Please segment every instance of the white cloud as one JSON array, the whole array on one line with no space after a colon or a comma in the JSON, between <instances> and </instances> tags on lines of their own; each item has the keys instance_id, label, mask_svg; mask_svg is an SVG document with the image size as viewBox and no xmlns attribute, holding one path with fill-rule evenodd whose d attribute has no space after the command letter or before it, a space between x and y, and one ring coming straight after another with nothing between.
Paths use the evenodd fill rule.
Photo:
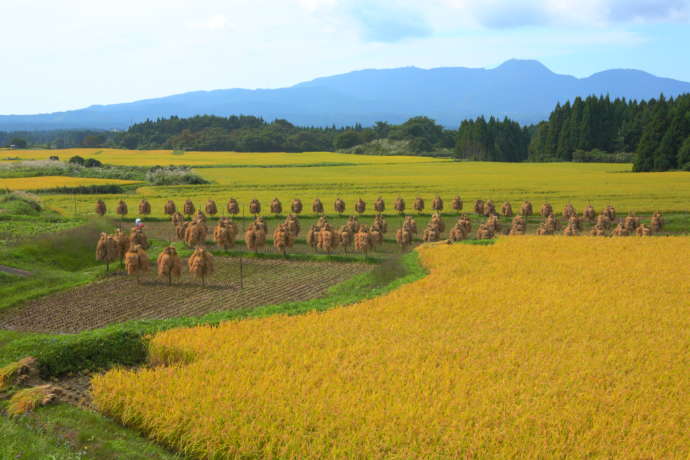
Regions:
<instances>
[{"instance_id":1,"label":"white cloud","mask_svg":"<svg viewBox=\"0 0 690 460\"><path fill-rule=\"evenodd\" d=\"M189 24L189 28L199 30L211 30L211 31L224 29L226 25L227 21L225 16L221 14L216 14L202 21L198 22L193 22Z\"/></svg>"}]
</instances>

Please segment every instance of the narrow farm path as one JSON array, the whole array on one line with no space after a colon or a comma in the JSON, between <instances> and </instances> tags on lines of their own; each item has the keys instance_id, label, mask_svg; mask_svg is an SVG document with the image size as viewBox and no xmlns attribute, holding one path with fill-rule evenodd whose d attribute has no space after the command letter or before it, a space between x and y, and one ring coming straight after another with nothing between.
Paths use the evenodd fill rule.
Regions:
<instances>
[{"instance_id":1,"label":"narrow farm path","mask_svg":"<svg viewBox=\"0 0 690 460\"><path fill-rule=\"evenodd\" d=\"M372 269L372 265L366 264L311 262L299 262L276 259L245 259L243 266L244 284L240 289L238 259L216 257L215 262L215 272L208 280L205 288L185 270L180 281L170 286L156 276L155 267L137 283L135 279L118 272L101 281L43 297L0 313L0 329L36 332L73 333L134 319L159 319L189 316L199 316L211 312L306 300L322 296L330 286Z\"/></svg>"}]
</instances>

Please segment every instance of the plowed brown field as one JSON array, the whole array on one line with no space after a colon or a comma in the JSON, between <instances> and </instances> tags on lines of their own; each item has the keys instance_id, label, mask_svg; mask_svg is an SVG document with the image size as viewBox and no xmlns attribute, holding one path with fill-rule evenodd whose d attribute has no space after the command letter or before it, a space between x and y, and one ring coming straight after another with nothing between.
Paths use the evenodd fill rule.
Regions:
<instances>
[{"instance_id":1,"label":"plowed brown field","mask_svg":"<svg viewBox=\"0 0 690 460\"><path fill-rule=\"evenodd\" d=\"M216 311L305 300L321 296L328 287L372 268L365 264L311 262L298 262L281 260L245 259L243 264L244 287L240 290L239 277L239 259L217 257L215 261L216 271L207 281L205 288L185 270L180 281L172 286L157 278L153 266L151 272L143 277L140 285L132 278L120 274L111 276L106 280L43 297L11 309L0 314L0 329L40 332L74 333L132 319L158 319L188 316L197 316Z\"/></svg>"}]
</instances>

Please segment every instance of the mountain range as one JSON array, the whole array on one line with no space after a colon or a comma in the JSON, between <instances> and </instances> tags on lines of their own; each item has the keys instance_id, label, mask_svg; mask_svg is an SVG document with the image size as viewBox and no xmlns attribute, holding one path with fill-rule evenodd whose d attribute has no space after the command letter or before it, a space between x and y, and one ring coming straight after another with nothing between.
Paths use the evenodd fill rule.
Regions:
<instances>
[{"instance_id":1,"label":"mountain range","mask_svg":"<svg viewBox=\"0 0 690 460\"><path fill-rule=\"evenodd\" d=\"M267 120L282 118L301 126L353 125L357 122L368 126L376 121L399 123L418 115L429 116L445 126L454 128L464 119L481 115L502 117L507 116L524 124L535 123L546 118L556 105L579 96L604 95L642 100L664 95L671 96L690 92L690 83L656 76L639 70L619 69L603 71L586 78L556 74L538 61L528 60L510 60L493 69L454 67L423 69L414 67L362 70L316 79L280 89L227 89L193 92L127 103L91 106L83 109L35 115L0 115L0 130L93 129L125 129L132 123L169 116L186 117L205 114L224 116L242 114L260 116Z\"/></svg>"}]
</instances>

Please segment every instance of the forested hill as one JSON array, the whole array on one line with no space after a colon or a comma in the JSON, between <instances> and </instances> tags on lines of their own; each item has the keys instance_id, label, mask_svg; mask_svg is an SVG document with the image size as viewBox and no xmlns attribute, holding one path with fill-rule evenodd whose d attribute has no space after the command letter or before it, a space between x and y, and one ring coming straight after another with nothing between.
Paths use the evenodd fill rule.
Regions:
<instances>
[{"instance_id":1,"label":"forested hill","mask_svg":"<svg viewBox=\"0 0 690 460\"><path fill-rule=\"evenodd\" d=\"M533 134L529 148L529 160L534 161L584 161L583 155L589 152L614 153L619 152L635 152L634 163L636 171L662 171L672 169L690 169L690 94L669 99L662 97L640 102L591 97L585 99L577 98L572 102L557 106L547 121L539 124Z\"/></svg>"},{"instance_id":2,"label":"forested hill","mask_svg":"<svg viewBox=\"0 0 690 460\"><path fill-rule=\"evenodd\" d=\"M358 124L350 127L300 127L281 119L270 122L251 116L199 116L188 118L173 117L135 124L124 132L56 132L0 133L0 144L25 145L27 136L29 146L43 146L57 148L73 146L107 146L134 149L158 149L261 152L337 151L364 154L409 154L454 156L460 159L491 161L569 161L634 162L635 171L690 170L690 94L674 98L661 97L642 102L600 97L577 98L555 107L548 120L537 125L522 126L514 120L479 117L461 122L458 129L447 129L428 117L414 117L398 125L378 121L368 128Z\"/></svg>"}]
</instances>

